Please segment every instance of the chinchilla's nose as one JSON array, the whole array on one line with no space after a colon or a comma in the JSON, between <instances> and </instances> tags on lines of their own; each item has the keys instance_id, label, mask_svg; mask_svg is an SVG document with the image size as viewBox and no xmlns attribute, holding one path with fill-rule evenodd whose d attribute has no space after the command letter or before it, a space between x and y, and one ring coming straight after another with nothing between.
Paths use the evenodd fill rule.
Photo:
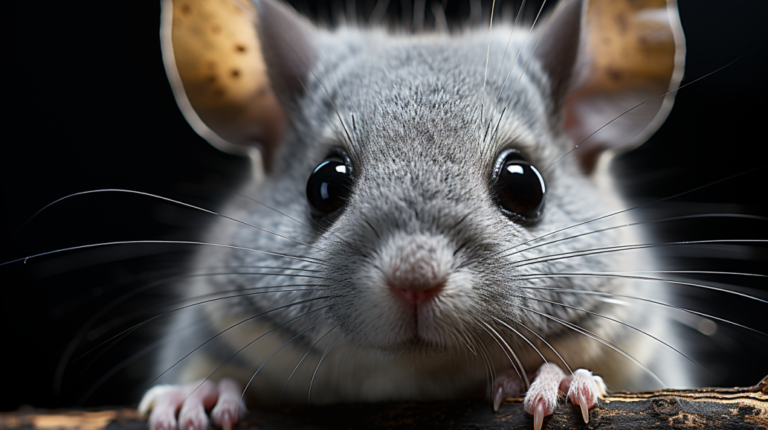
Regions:
<instances>
[{"instance_id":1,"label":"chinchilla's nose","mask_svg":"<svg viewBox=\"0 0 768 430\"><path fill-rule=\"evenodd\" d=\"M381 267L388 287L396 297L411 306L417 306L432 299L439 294L450 274L453 258L450 246L445 237L418 234L416 235L400 235L389 241L382 251L382 263Z\"/></svg>"}]
</instances>

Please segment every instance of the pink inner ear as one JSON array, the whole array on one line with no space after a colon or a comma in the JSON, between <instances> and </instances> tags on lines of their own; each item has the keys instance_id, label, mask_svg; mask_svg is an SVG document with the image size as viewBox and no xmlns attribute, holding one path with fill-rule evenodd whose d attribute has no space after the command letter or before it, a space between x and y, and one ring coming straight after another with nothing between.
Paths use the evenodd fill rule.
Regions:
<instances>
[{"instance_id":1,"label":"pink inner ear","mask_svg":"<svg viewBox=\"0 0 768 430\"><path fill-rule=\"evenodd\" d=\"M163 0L161 35L164 63L179 107L194 130L214 146L223 151L239 155L253 154L254 147L260 149L265 166L268 170L273 161L275 151L283 139L288 105L298 97L298 92L302 90L314 57L310 34L316 30L309 23L287 7L270 0L264 0L234 4L230 1L187 0L182 1Z\"/></svg>"},{"instance_id":2,"label":"pink inner ear","mask_svg":"<svg viewBox=\"0 0 768 430\"><path fill-rule=\"evenodd\" d=\"M610 91L588 88L583 88L569 95L564 105L564 130L571 137L573 144L579 147L574 151L586 173L592 171L601 153L608 149L630 149L647 138L646 132L659 112L664 100L660 95L657 88L635 88L622 91Z\"/></svg>"},{"instance_id":3,"label":"pink inner ear","mask_svg":"<svg viewBox=\"0 0 768 430\"><path fill-rule=\"evenodd\" d=\"M583 4L581 0L562 0L558 5L547 23L543 25L544 30L537 48L535 55L545 72L549 77L552 102L556 113L560 108L571 81L574 64L579 48Z\"/></svg>"},{"instance_id":4,"label":"pink inner ear","mask_svg":"<svg viewBox=\"0 0 768 430\"><path fill-rule=\"evenodd\" d=\"M285 113L291 112L295 107L295 103L306 87L306 80L311 76L311 69L317 58L316 48L312 41L317 30L310 22L286 6L272 0L256 1L259 16L258 31L263 57L272 88L279 104L275 109L282 112L273 116L274 122L263 125L270 139L261 144L265 166L269 171L275 154L282 139L286 117Z\"/></svg>"},{"instance_id":5,"label":"pink inner ear","mask_svg":"<svg viewBox=\"0 0 768 430\"><path fill-rule=\"evenodd\" d=\"M264 57L271 83L279 100L287 109L304 90L306 82L311 74L311 69L317 58L316 48L313 44L314 34L317 30L311 23L286 6L271 0L256 1L259 15L258 33Z\"/></svg>"},{"instance_id":6,"label":"pink inner ear","mask_svg":"<svg viewBox=\"0 0 768 430\"><path fill-rule=\"evenodd\" d=\"M643 143L657 130L666 118L673 104L675 93L666 93L678 87L683 73L685 45L675 1L649 0L641 2L612 2L592 0L588 4L583 22L587 28L580 35L584 38L575 66L572 87L563 105L564 130L578 147L575 153L586 172L591 172L603 150L624 151Z\"/></svg>"}]
</instances>

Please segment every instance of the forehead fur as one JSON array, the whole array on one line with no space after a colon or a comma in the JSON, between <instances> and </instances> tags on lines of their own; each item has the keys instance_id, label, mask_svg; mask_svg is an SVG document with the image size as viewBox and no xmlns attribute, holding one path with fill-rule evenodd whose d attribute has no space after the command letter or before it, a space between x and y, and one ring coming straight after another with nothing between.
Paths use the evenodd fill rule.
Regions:
<instances>
[{"instance_id":1,"label":"forehead fur","mask_svg":"<svg viewBox=\"0 0 768 430\"><path fill-rule=\"evenodd\" d=\"M499 151L512 145L533 157L541 157L544 152L537 146L550 144L555 139L552 130L558 118L552 118L548 92L549 83L532 53L538 36L534 33L526 41L527 31L501 27L494 30L488 43L488 32L482 29L455 35L396 36L380 31L365 31L349 28L323 34L317 42L320 53L306 84L306 93L298 111L293 114L297 143L288 152L309 151L310 164L320 162L334 146L344 148L360 173L370 169L400 168L400 163L441 161L488 173ZM486 51L490 52L486 73ZM399 160L393 166L385 160Z\"/></svg>"}]
</instances>

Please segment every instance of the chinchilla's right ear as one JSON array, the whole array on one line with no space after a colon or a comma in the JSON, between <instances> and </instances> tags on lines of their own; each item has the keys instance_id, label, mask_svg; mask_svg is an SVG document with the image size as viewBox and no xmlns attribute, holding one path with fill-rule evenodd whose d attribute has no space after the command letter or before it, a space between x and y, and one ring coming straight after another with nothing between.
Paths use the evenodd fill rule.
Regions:
<instances>
[{"instance_id":1,"label":"chinchilla's right ear","mask_svg":"<svg viewBox=\"0 0 768 430\"><path fill-rule=\"evenodd\" d=\"M575 154L579 159L584 171L591 172L602 154L608 151L612 154L628 150L644 142L661 126L671 109L677 89L683 76L685 52L685 44L676 0L561 0L541 39L536 55L551 80L553 107L561 115L564 130L579 149Z\"/></svg>"},{"instance_id":2,"label":"chinchilla's right ear","mask_svg":"<svg viewBox=\"0 0 768 430\"><path fill-rule=\"evenodd\" d=\"M161 34L163 57L167 74L179 107L193 129L215 147L226 152L241 155L259 155L268 172L275 150L282 140L286 124L286 111L292 109L297 99L304 90L305 80L315 58L311 35L317 30L309 22L287 7L272 0L257 0L253 3L247 0L163 0Z\"/></svg>"}]
</instances>

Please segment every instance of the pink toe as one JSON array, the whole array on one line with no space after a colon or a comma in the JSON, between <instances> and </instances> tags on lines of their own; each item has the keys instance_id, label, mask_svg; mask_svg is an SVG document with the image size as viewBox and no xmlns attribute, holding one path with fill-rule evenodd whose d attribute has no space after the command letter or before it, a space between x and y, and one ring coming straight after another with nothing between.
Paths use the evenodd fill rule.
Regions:
<instances>
[{"instance_id":1,"label":"pink toe","mask_svg":"<svg viewBox=\"0 0 768 430\"><path fill-rule=\"evenodd\" d=\"M179 430L206 430L208 425L208 421L203 404L195 402L193 404L188 400L184 405L179 415Z\"/></svg>"},{"instance_id":2,"label":"pink toe","mask_svg":"<svg viewBox=\"0 0 768 430\"><path fill-rule=\"evenodd\" d=\"M605 393L606 387L601 378L584 369L579 369L573 373L573 378L568 391L568 397L574 404L579 406L585 423L589 423L589 410L596 405L598 401Z\"/></svg>"},{"instance_id":3,"label":"pink toe","mask_svg":"<svg viewBox=\"0 0 768 430\"><path fill-rule=\"evenodd\" d=\"M537 411L542 410L545 416L551 414L556 407L560 395L559 390L561 380L566 376L559 367L550 363L545 363L539 370L525 397L524 404L524 409L530 414L535 415Z\"/></svg>"},{"instance_id":4,"label":"pink toe","mask_svg":"<svg viewBox=\"0 0 768 430\"><path fill-rule=\"evenodd\" d=\"M175 430L176 426L175 414L163 413L155 413L154 410L150 417L149 424L151 430Z\"/></svg>"},{"instance_id":5,"label":"pink toe","mask_svg":"<svg viewBox=\"0 0 768 430\"><path fill-rule=\"evenodd\" d=\"M603 381L598 377L594 377L591 372L584 369L579 369L573 373L573 378L568 391L568 397L575 405L584 405L588 409L594 407L600 397L602 397L604 389L600 385Z\"/></svg>"},{"instance_id":6,"label":"pink toe","mask_svg":"<svg viewBox=\"0 0 768 430\"><path fill-rule=\"evenodd\" d=\"M149 418L149 424L150 430L176 430L176 414L184 397L180 390L175 388L165 391L156 398L154 406L151 411Z\"/></svg>"},{"instance_id":7,"label":"pink toe","mask_svg":"<svg viewBox=\"0 0 768 430\"><path fill-rule=\"evenodd\" d=\"M496 378L493 391L493 403L494 411L498 411L499 408L504 398L514 396L518 396L524 392L523 384L517 375L517 373L512 370L505 371Z\"/></svg>"},{"instance_id":8,"label":"pink toe","mask_svg":"<svg viewBox=\"0 0 768 430\"><path fill-rule=\"evenodd\" d=\"M219 384L219 397L216 405L211 412L211 417L215 425L219 426L224 430L230 430L244 414L246 411L245 405L241 402L242 390L239 384L233 380L229 379L223 379Z\"/></svg>"},{"instance_id":9,"label":"pink toe","mask_svg":"<svg viewBox=\"0 0 768 430\"><path fill-rule=\"evenodd\" d=\"M179 430L206 430L208 426L208 419L206 413L206 409L211 407L216 404L219 394L217 386L210 381L206 381L201 384L197 383L190 384L187 388L188 396L184 401L179 414Z\"/></svg>"}]
</instances>

